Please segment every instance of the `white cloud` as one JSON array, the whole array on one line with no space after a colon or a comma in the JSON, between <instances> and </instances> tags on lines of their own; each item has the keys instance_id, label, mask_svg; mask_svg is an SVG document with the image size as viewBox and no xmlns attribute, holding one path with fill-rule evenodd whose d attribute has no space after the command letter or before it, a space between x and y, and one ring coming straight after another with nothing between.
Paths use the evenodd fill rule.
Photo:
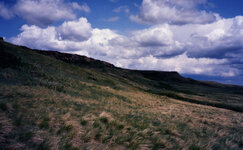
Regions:
<instances>
[{"instance_id":1,"label":"white cloud","mask_svg":"<svg viewBox=\"0 0 243 150\"><path fill-rule=\"evenodd\" d=\"M72 9L61 0L19 0L15 6L14 7L15 10L17 15L23 18L29 22L37 25L43 26L51 24L59 20L69 19L73 19L76 17L74 13L73 14Z\"/></svg>"},{"instance_id":2,"label":"white cloud","mask_svg":"<svg viewBox=\"0 0 243 150\"><path fill-rule=\"evenodd\" d=\"M41 46L41 49L60 49L64 48L60 43L59 39L58 41L56 34L57 35L55 27L48 27L44 29L34 25L30 26L26 25L23 25L21 28L22 33L20 33L17 37L12 39L12 40L15 44L24 45L28 46L32 48L40 48ZM47 44L44 44L45 43Z\"/></svg>"},{"instance_id":3,"label":"white cloud","mask_svg":"<svg viewBox=\"0 0 243 150\"><path fill-rule=\"evenodd\" d=\"M29 26L25 25L21 28L22 32L18 37L11 39L14 43L40 49L49 49L69 52L88 56L104 60L112 63L120 67L125 67L135 69L140 69L176 71L189 74L198 74L220 76L234 76L239 74L241 69L237 63L243 63L242 55L238 55L243 53L243 36L242 32L243 26L243 17L230 18L232 19L221 19L213 23L207 24L188 24L183 26L166 24L153 26L142 30L133 31L127 36L121 35L116 32L109 29L92 29L90 24L84 17L74 21L65 22L58 27L50 26L46 28L42 28L35 26Z\"/></svg>"},{"instance_id":4,"label":"white cloud","mask_svg":"<svg viewBox=\"0 0 243 150\"><path fill-rule=\"evenodd\" d=\"M10 8L9 8L2 2L0 2L0 16L6 19L11 19L14 15Z\"/></svg>"},{"instance_id":5,"label":"white cloud","mask_svg":"<svg viewBox=\"0 0 243 150\"><path fill-rule=\"evenodd\" d=\"M120 19L117 15L116 17L112 17L107 19L102 19L105 21L110 22L114 22L119 20Z\"/></svg>"},{"instance_id":6,"label":"white cloud","mask_svg":"<svg viewBox=\"0 0 243 150\"><path fill-rule=\"evenodd\" d=\"M130 11L129 7L125 5L126 6L121 6L114 9L113 12L119 13L122 12L129 13Z\"/></svg>"},{"instance_id":7,"label":"white cloud","mask_svg":"<svg viewBox=\"0 0 243 150\"><path fill-rule=\"evenodd\" d=\"M237 17L228 19L221 19L212 23L203 25L193 25L175 26L171 26L171 29L174 34L174 40L180 41L181 43L185 43L185 48L188 53L189 56L198 57L213 57L217 58L224 57L228 54L243 51L243 34L241 34L241 32L243 28L243 19L242 15Z\"/></svg>"},{"instance_id":8,"label":"white cloud","mask_svg":"<svg viewBox=\"0 0 243 150\"><path fill-rule=\"evenodd\" d=\"M173 40L173 34L169 28L169 26L168 25L164 25L162 26L158 26L142 30L138 31L136 31L133 33L136 41L140 43L142 47L143 46L147 47L160 46L164 46L172 44Z\"/></svg>"},{"instance_id":9,"label":"white cloud","mask_svg":"<svg viewBox=\"0 0 243 150\"><path fill-rule=\"evenodd\" d=\"M88 40L91 36L91 32L92 30L90 22L89 24L86 18L80 18L79 20L75 21L71 21L65 22L57 29L59 34L63 41L64 40L79 41L83 41Z\"/></svg>"},{"instance_id":10,"label":"white cloud","mask_svg":"<svg viewBox=\"0 0 243 150\"><path fill-rule=\"evenodd\" d=\"M218 15L202 10L197 10L197 6L206 2L206 0L171 0L170 1L166 0L143 0L142 5L141 5L139 14L135 15L131 15L130 18L132 20L139 23L152 24L159 24L166 23L179 25L188 24L201 24L210 23L216 20L216 19Z\"/></svg>"},{"instance_id":11,"label":"white cloud","mask_svg":"<svg viewBox=\"0 0 243 150\"><path fill-rule=\"evenodd\" d=\"M17 0L15 4L11 7L7 7L3 4L5 3L0 3L0 16L1 16L6 19L9 19L16 15L28 21L28 23L40 26L46 26L55 23L56 21L63 20L75 19L76 17L75 10L83 11L84 12L89 13L90 9L87 4L80 5L76 2L65 2L65 0Z\"/></svg>"},{"instance_id":12,"label":"white cloud","mask_svg":"<svg viewBox=\"0 0 243 150\"><path fill-rule=\"evenodd\" d=\"M80 5L76 2L74 2L71 4L73 8L79 10L79 11L83 11L87 13L90 13L90 9L88 5L85 3L82 5Z\"/></svg>"},{"instance_id":13,"label":"white cloud","mask_svg":"<svg viewBox=\"0 0 243 150\"><path fill-rule=\"evenodd\" d=\"M185 53L180 55L169 58L157 58L151 55L144 57L139 58L141 59L136 60L132 60L131 64L133 64L133 68L147 70L158 70L177 71L186 74L197 74L215 76L223 76L227 77L234 76L238 74L239 70L238 70L227 65L227 63L228 63L226 59L220 59L200 58L189 58Z\"/></svg>"}]
</instances>

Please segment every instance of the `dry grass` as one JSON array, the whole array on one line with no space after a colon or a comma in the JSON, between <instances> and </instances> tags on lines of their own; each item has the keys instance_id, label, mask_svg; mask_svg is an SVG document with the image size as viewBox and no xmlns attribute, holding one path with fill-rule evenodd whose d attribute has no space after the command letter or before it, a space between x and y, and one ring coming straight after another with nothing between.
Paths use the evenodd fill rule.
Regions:
<instances>
[{"instance_id":1,"label":"dry grass","mask_svg":"<svg viewBox=\"0 0 243 150\"><path fill-rule=\"evenodd\" d=\"M103 98L99 100L85 99L78 98L41 87L15 86L1 86L1 97L8 97L7 108L7 113L2 111L1 116L10 121L2 121L1 124L10 124L8 129L3 125L0 131L10 129L5 134L9 135L14 134L18 135L20 132L20 128L34 133L34 136L23 143L17 139L14 145L26 148L37 147L43 145L51 149L59 149L63 147L67 149L128 149L153 149L164 148L169 149L193 147L193 144L197 144L197 146L205 149L216 148L220 149L224 147L229 148L239 148L242 143L242 138L243 114L223 109L184 102L162 96L154 95L136 90L130 92L126 91L115 90L108 87L98 86L101 90L106 90L114 95L118 95L118 98L114 96ZM17 121L21 122L18 128L14 128L14 123L8 123ZM126 96L126 100L119 99L119 95ZM47 125L41 128L40 125L44 121ZM80 122L85 119L84 125ZM14 139L7 139L11 141L17 138L12 137ZM11 137L9 136L2 135L2 137Z\"/></svg>"},{"instance_id":2,"label":"dry grass","mask_svg":"<svg viewBox=\"0 0 243 150\"><path fill-rule=\"evenodd\" d=\"M115 70L112 75L92 69L83 68L68 64L46 57L25 51L19 50L14 50L15 47L8 50L20 58L25 58L21 60L22 66L15 68L0 69L0 149L49 149L54 150L58 149L65 150L88 149L112 149L116 150L131 149L217 149L243 149L243 113L228 110L209 106L190 103L176 99L177 95L202 101L223 103L219 99L222 92L221 89L214 89L218 93L213 96L202 96L202 93L194 94L186 94L175 90L168 94L168 89L174 89L166 84L157 85L155 81L150 80L140 76L138 77L132 74L127 74L129 71ZM223 97L229 98L226 104L237 104L242 105L240 94L226 94ZM198 86L200 90L208 90L204 87ZM156 89L157 86L161 86L161 89ZM120 72L124 74L119 76ZM187 89L192 87L186 86Z\"/></svg>"}]
</instances>

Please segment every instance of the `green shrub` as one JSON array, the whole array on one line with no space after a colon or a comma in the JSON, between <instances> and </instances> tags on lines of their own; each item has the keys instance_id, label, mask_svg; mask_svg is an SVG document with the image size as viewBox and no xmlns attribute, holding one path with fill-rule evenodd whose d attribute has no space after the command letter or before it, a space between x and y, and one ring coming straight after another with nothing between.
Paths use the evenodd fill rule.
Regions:
<instances>
[{"instance_id":1,"label":"green shrub","mask_svg":"<svg viewBox=\"0 0 243 150\"><path fill-rule=\"evenodd\" d=\"M87 123L87 121L82 119L80 122L81 125L85 126Z\"/></svg>"},{"instance_id":2,"label":"green shrub","mask_svg":"<svg viewBox=\"0 0 243 150\"><path fill-rule=\"evenodd\" d=\"M73 126L71 125L65 125L63 126L58 130L58 134L65 132L70 132L73 128Z\"/></svg>"},{"instance_id":3,"label":"green shrub","mask_svg":"<svg viewBox=\"0 0 243 150\"><path fill-rule=\"evenodd\" d=\"M100 131L96 133L95 138L97 140L99 140L101 136L102 136Z\"/></svg>"},{"instance_id":4,"label":"green shrub","mask_svg":"<svg viewBox=\"0 0 243 150\"><path fill-rule=\"evenodd\" d=\"M165 148L165 144L163 143L155 143L152 148L152 150L156 150L160 149Z\"/></svg>"},{"instance_id":5,"label":"green shrub","mask_svg":"<svg viewBox=\"0 0 243 150\"><path fill-rule=\"evenodd\" d=\"M70 142L67 142L64 147L65 150L78 150L78 148L73 146Z\"/></svg>"},{"instance_id":6,"label":"green shrub","mask_svg":"<svg viewBox=\"0 0 243 150\"><path fill-rule=\"evenodd\" d=\"M24 132L19 134L19 139L18 137L19 141L23 142L27 141L32 138L34 134L31 132Z\"/></svg>"},{"instance_id":7,"label":"green shrub","mask_svg":"<svg viewBox=\"0 0 243 150\"><path fill-rule=\"evenodd\" d=\"M101 122L107 124L108 123L108 119L105 117L101 117L100 120Z\"/></svg>"},{"instance_id":8,"label":"green shrub","mask_svg":"<svg viewBox=\"0 0 243 150\"><path fill-rule=\"evenodd\" d=\"M96 128L101 128L100 123L96 120L95 122L94 120L93 127Z\"/></svg>"},{"instance_id":9,"label":"green shrub","mask_svg":"<svg viewBox=\"0 0 243 150\"><path fill-rule=\"evenodd\" d=\"M39 125L40 128L43 129L48 129L49 127L49 123L50 119L49 116L45 116L44 115L43 120Z\"/></svg>"},{"instance_id":10,"label":"green shrub","mask_svg":"<svg viewBox=\"0 0 243 150\"><path fill-rule=\"evenodd\" d=\"M200 150L202 149L198 146L194 144L192 144L189 148L189 150Z\"/></svg>"},{"instance_id":11,"label":"green shrub","mask_svg":"<svg viewBox=\"0 0 243 150\"><path fill-rule=\"evenodd\" d=\"M170 129L166 129L165 132L165 134L171 134L172 133Z\"/></svg>"},{"instance_id":12,"label":"green shrub","mask_svg":"<svg viewBox=\"0 0 243 150\"><path fill-rule=\"evenodd\" d=\"M112 135L109 135L104 138L102 140L103 143L107 143L112 137Z\"/></svg>"},{"instance_id":13,"label":"green shrub","mask_svg":"<svg viewBox=\"0 0 243 150\"><path fill-rule=\"evenodd\" d=\"M152 138L152 141L153 145L152 150L154 150L161 149L166 147L164 141L160 139L158 138L160 137L156 137Z\"/></svg>"},{"instance_id":14,"label":"green shrub","mask_svg":"<svg viewBox=\"0 0 243 150\"><path fill-rule=\"evenodd\" d=\"M48 129L49 127L49 123L47 121L43 120L39 125L40 128L43 129Z\"/></svg>"},{"instance_id":15,"label":"green shrub","mask_svg":"<svg viewBox=\"0 0 243 150\"><path fill-rule=\"evenodd\" d=\"M22 117L23 119L22 115L20 116L15 118L14 123L16 126L20 126L22 123Z\"/></svg>"},{"instance_id":16,"label":"green shrub","mask_svg":"<svg viewBox=\"0 0 243 150\"><path fill-rule=\"evenodd\" d=\"M42 143L38 145L37 150L49 150L50 149L48 143L45 141L42 142Z\"/></svg>"},{"instance_id":17,"label":"green shrub","mask_svg":"<svg viewBox=\"0 0 243 150\"><path fill-rule=\"evenodd\" d=\"M123 124L119 124L117 127L118 130L122 130L124 127L124 125Z\"/></svg>"},{"instance_id":18,"label":"green shrub","mask_svg":"<svg viewBox=\"0 0 243 150\"><path fill-rule=\"evenodd\" d=\"M7 105L4 103L0 103L0 108L1 110L6 111L7 109Z\"/></svg>"}]
</instances>

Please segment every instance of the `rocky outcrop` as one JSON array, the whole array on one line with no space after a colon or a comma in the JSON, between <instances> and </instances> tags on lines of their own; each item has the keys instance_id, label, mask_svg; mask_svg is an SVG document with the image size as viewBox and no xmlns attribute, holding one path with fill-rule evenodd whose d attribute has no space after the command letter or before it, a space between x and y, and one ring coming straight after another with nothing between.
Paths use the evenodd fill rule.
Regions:
<instances>
[{"instance_id":1,"label":"rocky outcrop","mask_svg":"<svg viewBox=\"0 0 243 150\"><path fill-rule=\"evenodd\" d=\"M61 60L65 62L73 64L84 67L93 68L104 68L106 67L111 68L115 68L115 66L111 64L104 61L102 61L91 58L84 56L82 56L74 54L63 53L55 51L48 51L34 50L37 52L41 54L49 56L56 59Z\"/></svg>"}]
</instances>

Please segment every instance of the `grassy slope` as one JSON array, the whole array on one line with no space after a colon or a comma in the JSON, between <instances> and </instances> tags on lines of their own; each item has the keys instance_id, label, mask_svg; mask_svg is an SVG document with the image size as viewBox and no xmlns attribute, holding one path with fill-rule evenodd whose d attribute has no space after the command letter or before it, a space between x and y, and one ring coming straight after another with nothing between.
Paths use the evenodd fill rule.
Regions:
<instances>
[{"instance_id":1,"label":"grassy slope","mask_svg":"<svg viewBox=\"0 0 243 150\"><path fill-rule=\"evenodd\" d=\"M81 67L51 58L26 49L9 44L0 42L0 149L88 149L180 149L184 148L189 149L239 149L243 147L243 115L241 112L243 106L242 99L243 96L241 87L210 84L187 79L186 82L171 80L163 80L146 73L115 68L93 68ZM224 109L185 102L185 101L192 101L198 103L202 103L208 105L214 105L228 109ZM231 112L229 109L237 110Z\"/></svg>"}]
</instances>

